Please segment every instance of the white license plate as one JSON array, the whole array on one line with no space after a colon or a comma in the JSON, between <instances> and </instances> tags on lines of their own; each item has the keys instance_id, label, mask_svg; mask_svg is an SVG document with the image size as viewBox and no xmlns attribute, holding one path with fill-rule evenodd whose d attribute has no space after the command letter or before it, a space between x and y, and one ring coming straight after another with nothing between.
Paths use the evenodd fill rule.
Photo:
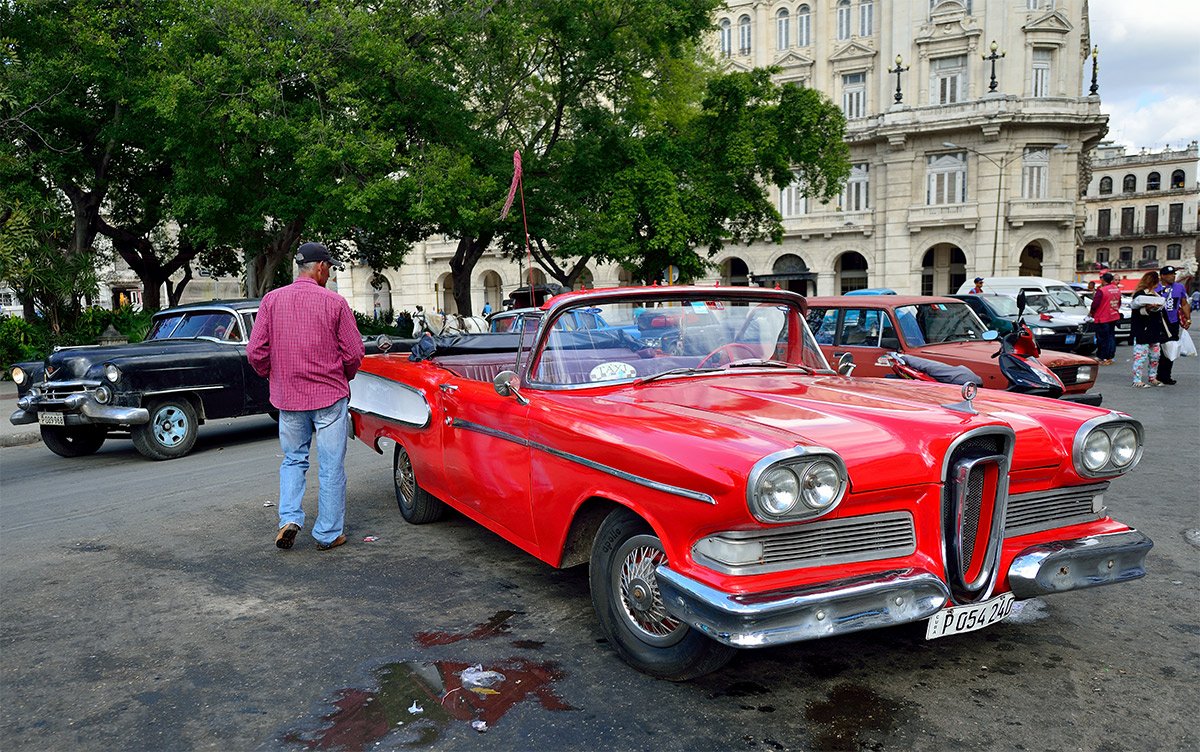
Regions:
<instances>
[{"instance_id":1,"label":"white license plate","mask_svg":"<svg viewBox=\"0 0 1200 752\"><path fill-rule=\"evenodd\" d=\"M1003 620L1011 614L1015 600L1012 593L1005 593L982 603L946 608L928 619L926 635L926 640L977 630L991 625Z\"/></svg>"},{"instance_id":2,"label":"white license plate","mask_svg":"<svg viewBox=\"0 0 1200 752\"><path fill-rule=\"evenodd\" d=\"M57 412L38 412L38 420L39 424L44 425L65 426L64 414Z\"/></svg>"}]
</instances>

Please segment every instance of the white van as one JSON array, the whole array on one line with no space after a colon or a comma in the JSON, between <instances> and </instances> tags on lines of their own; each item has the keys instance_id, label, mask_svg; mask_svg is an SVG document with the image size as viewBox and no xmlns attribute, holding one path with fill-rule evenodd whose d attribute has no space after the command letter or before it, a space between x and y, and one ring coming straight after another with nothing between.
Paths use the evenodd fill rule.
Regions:
<instances>
[{"instance_id":1,"label":"white van","mask_svg":"<svg viewBox=\"0 0 1200 752\"><path fill-rule=\"evenodd\" d=\"M1019 291L1047 293L1065 312L1082 316L1087 316L1089 312L1089 304L1071 287L1062 281L1049 278L1030 276L1018 276L1014 277L984 277L984 292L989 293L1016 296ZM965 282L958 291L959 295L969 293L973 287L973 282Z\"/></svg>"}]
</instances>

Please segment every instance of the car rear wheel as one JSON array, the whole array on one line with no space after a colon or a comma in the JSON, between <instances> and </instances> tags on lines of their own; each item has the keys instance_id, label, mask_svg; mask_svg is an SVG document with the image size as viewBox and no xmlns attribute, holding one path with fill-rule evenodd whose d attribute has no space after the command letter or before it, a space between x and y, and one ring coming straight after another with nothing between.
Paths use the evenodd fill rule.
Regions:
<instances>
[{"instance_id":1,"label":"car rear wheel","mask_svg":"<svg viewBox=\"0 0 1200 752\"><path fill-rule=\"evenodd\" d=\"M417 481L411 457L402 445L397 444L394 459L394 481L397 504L404 519L411 524L425 524L441 520L445 513L445 504L420 487Z\"/></svg>"},{"instance_id":2,"label":"car rear wheel","mask_svg":"<svg viewBox=\"0 0 1200 752\"><path fill-rule=\"evenodd\" d=\"M63 457L75 457L93 454L102 446L107 436L106 428L88 425L63 427L57 426L41 426L40 430L42 441L51 452Z\"/></svg>"},{"instance_id":3,"label":"car rear wheel","mask_svg":"<svg viewBox=\"0 0 1200 752\"><path fill-rule=\"evenodd\" d=\"M194 446L198 431L198 420L195 410L187 399L180 398L171 398L153 402L149 404L150 421L146 424L133 427L131 434L135 448L148 459L158 460L174 459L188 454Z\"/></svg>"},{"instance_id":4,"label":"car rear wheel","mask_svg":"<svg viewBox=\"0 0 1200 752\"><path fill-rule=\"evenodd\" d=\"M674 681L684 681L718 670L732 659L735 649L712 640L675 618L665 610L655 574L656 567L667 562L660 540L646 522L627 509L613 511L601 524L591 554L590 583L593 602L603 631L622 659L638 670L653 676Z\"/></svg>"}]
</instances>

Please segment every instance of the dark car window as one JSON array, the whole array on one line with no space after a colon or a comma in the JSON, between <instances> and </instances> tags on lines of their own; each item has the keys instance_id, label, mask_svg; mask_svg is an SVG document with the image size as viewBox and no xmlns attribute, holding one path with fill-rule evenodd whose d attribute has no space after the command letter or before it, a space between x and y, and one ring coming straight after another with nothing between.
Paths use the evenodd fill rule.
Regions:
<instances>
[{"instance_id":1,"label":"dark car window","mask_svg":"<svg viewBox=\"0 0 1200 752\"><path fill-rule=\"evenodd\" d=\"M838 309L826 309L813 307L808 309L806 320L818 344L833 345L835 337Z\"/></svg>"},{"instance_id":2,"label":"dark car window","mask_svg":"<svg viewBox=\"0 0 1200 752\"><path fill-rule=\"evenodd\" d=\"M184 312L177 315L166 316L156 320L146 339L153 340L207 337L222 340L239 340L238 324L232 314L221 311L204 311L202 312Z\"/></svg>"},{"instance_id":3,"label":"dark car window","mask_svg":"<svg viewBox=\"0 0 1200 752\"><path fill-rule=\"evenodd\" d=\"M173 333L183 320L184 316L181 312L180 314L165 316L156 319L146 337L147 340L170 339Z\"/></svg>"},{"instance_id":4,"label":"dark car window","mask_svg":"<svg viewBox=\"0 0 1200 752\"><path fill-rule=\"evenodd\" d=\"M909 346L916 346L949 342L978 340L984 328L970 308L965 303L931 303L916 305L903 306L896 309L897 322Z\"/></svg>"},{"instance_id":5,"label":"dark car window","mask_svg":"<svg viewBox=\"0 0 1200 752\"><path fill-rule=\"evenodd\" d=\"M879 309L849 309L844 312L842 332L839 344L846 346L858 346L875 347L879 346L881 327L881 320L887 319Z\"/></svg>"}]
</instances>

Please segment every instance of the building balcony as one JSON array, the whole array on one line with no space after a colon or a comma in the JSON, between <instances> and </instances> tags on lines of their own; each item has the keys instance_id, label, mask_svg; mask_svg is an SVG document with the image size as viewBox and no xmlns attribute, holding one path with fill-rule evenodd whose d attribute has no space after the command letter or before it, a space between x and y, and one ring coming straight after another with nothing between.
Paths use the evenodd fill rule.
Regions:
<instances>
[{"instance_id":1,"label":"building balcony","mask_svg":"<svg viewBox=\"0 0 1200 752\"><path fill-rule=\"evenodd\" d=\"M974 230L979 224L979 209L977 203L964 203L960 204L910 207L908 211L907 224L910 233L916 233L926 228L952 226L960 226L967 230Z\"/></svg>"},{"instance_id":2,"label":"building balcony","mask_svg":"<svg viewBox=\"0 0 1200 752\"><path fill-rule=\"evenodd\" d=\"M840 234L860 234L866 237L873 236L875 229L875 219L873 209L859 211L824 211L816 213L784 218L782 222L785 236L806 240L812 237L822 237L827 239Z\"/></svg>"},{"instance_id":3,"label":"building balcony","mask_svg":"<svg viewBox=\"0 0 1200 752\"><path fill-rule=\"evenodd\" d=\"M1140 229L1126 232L1112 233L1100 235L1093 232L1084 234L1084 242L1114 244L1125 242L1153 240L1163 241L1168 240L1185 240L1195 237L1197 232L1196 228L1186 229L1181 226L1170 226L1154 231L1147 231Z\"/></svg>"},{"instance_id":4,"label":"building balcony","mask_svg":"<svg viewBox=\"0 0 1200 752\"><path fill-rule=\"evenodd\" d=\"M1028 199L1010 199L1007 204L1006 217L1010 227L1020 227L1027 223L1054 223L1063 228L1073 227L1076 219L1074 200Z\"/></svg>"},{"instance_id":5,"label":"building balcony","mask_svg":"<svg viewBox=\"0 0 1200 752\"><path fill-rule=\"evenodd\" d=\"M851 144L884 138L895 146L903 144L906 138L919 134L939 142L965 129L977 130L987 139L998 138L1003 128L1015 124L1045 125L1049 122L1072 126L1094 126L1104 120L1097 97L1054 97L1038 98L1010 95L986 95L975 99L949 105L892 106L885 112L847 122L846 138Z\"/></svg>"}]
</instances>

